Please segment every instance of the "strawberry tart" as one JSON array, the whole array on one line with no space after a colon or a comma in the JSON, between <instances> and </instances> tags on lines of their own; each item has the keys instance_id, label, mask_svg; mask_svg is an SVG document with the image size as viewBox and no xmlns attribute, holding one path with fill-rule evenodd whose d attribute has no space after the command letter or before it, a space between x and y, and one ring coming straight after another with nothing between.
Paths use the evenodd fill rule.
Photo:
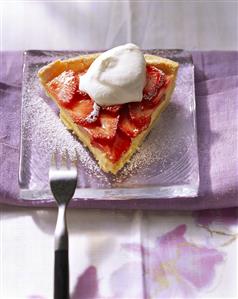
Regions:
<instances>
[{"instance_id":1,"label":"strawberry tart","mask_svg":"<svg viewBox=\"0 0 238 299\"><path fill-rule=\"evenodd\" d=\"M38 73L40 81L48 96L50 96L58 106L60 110L60 117L62 121L92 153L103 171L115 174L126 164L137 150L158 119L160 114L168 104L175 85L178 63L171 60L148 54L143 54L135 44L126 44L102 53L83 55L66 60L57 60L41 68Z\"/></svg>"}]
</instances>

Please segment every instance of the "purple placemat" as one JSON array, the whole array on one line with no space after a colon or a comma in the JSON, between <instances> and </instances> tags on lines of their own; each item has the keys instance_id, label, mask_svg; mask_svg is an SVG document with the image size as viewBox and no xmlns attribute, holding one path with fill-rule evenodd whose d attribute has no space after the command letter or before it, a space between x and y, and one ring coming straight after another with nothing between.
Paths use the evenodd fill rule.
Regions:
<instances>
[{"instance_id":1,"label":"purple placemat","mask_svg":"<svg viewBox=\"0 0 238 299\"><path fill-rule=\"evenodd\" d=\"M199 196L196 198L128 200L123 201L83 200L76 203L72 202L72 206L92 208L163 209L198 209L217 208L238 206L238 152L237 148L238 140L238 123L237 119L238 107L238 52L223 52L212 51L208 52L192 52L195 68L195 77L197 112L198 141L200 181ZM42 201L26 201L19 198L18 176L20 129L21 86L23 52L2 52L1 56L0 93L0 203L30 206L50 206Z\"/></svg>"}]
</instances>

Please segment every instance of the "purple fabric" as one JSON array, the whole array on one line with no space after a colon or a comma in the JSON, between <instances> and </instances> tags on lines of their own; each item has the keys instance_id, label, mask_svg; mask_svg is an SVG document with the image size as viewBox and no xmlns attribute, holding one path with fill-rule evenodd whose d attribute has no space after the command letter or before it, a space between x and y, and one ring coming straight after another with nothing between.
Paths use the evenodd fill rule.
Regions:
<instances>
[{"instance_id":1,"label":"purple fabric","mask_svg":"<svg viewBox=\"0 0 238 299\"><path fill-rule=\"evenodd\" d=\"M238 52L223 52L212 51L208 52L192 52L195 68L195 79L197 112L198 145L199 155L200 181L199 196L195 198L153 199L118 201L99 201L91 200L76 202L72 202L72 206L92 208L162 209L174 209L189 210L230 207L238 206L238 121L237 117L238 113ZM18 176L20 131L21 88L23 52L9 52L1 54L0 100L0 202L8 204L38 206L46 206L45 202L35 201L24 201L19 198Z\"/></svg>"}]
</instances>

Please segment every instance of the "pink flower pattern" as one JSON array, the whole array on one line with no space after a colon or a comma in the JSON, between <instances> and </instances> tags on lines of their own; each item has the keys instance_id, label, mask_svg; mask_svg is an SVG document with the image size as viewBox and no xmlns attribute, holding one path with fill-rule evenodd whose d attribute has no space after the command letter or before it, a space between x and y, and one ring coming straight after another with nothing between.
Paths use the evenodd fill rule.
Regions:
<instances>
[{"instance_id":1,"label":"pink flower pattern","mask_svg":"<svg viewBox=\"0 0 238 299\"><path fill-rule=\"evenodd\" d=\"M187 241L184 236L186 229L186 225L180 225L173 230L165 234L158 238L153 248L149 248L134 244L126 244L123 246L125 250L135 252L142 257L144 280L144 293L146 298L173 298L177 297L188 298L194 297L205 288L209 287L213 282L215 275L215 269L216 265L224 261L224 254L214 249L198 246ZM120 276L117 272L118 278L128 275L128 269L125 265L121 270ZM116 282L120 285L120 280ZM130 281L134 280L132 276ZM116 285L114 280L113 285ZM124 272L126 268L127 273ZM141 265L140 259L139 264Z\"/></svg>"},{"instance_id":2,"label":"pink flower pattern","mask_svg":"<svg viewBox=\"0 0 238 299\"><path fill-rule=\"evenodd\" d=\"M71 296L71 299L91 299L98 298L97 296L98 290L98 286L97 269L93 266L89 266L78 278L77 283Z\"/></svg>"}]
</instances>

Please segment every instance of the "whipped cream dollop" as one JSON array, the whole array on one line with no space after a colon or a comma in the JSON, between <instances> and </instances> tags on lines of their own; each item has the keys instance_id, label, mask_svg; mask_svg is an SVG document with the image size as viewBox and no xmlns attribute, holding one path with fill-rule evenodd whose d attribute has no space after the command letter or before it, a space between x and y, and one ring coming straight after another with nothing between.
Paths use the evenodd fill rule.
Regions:
<instances>
[{"instance_id":1,"label":"whipped cream dollop","mask_svg":"<svg viewBox=\"0 0 238 299\"><path fill-rule=\"evenodd\" d=\"M93 62L86 73L80 77L79 89L89 94L89 95L99 106L107 106L127 103L132 102L141 102L143 95L143 91L146 81L146 64L143 53L140 50L135 44L129 43L111 49L103 53L98 57Z\"/></svg>"}]
</instances>

